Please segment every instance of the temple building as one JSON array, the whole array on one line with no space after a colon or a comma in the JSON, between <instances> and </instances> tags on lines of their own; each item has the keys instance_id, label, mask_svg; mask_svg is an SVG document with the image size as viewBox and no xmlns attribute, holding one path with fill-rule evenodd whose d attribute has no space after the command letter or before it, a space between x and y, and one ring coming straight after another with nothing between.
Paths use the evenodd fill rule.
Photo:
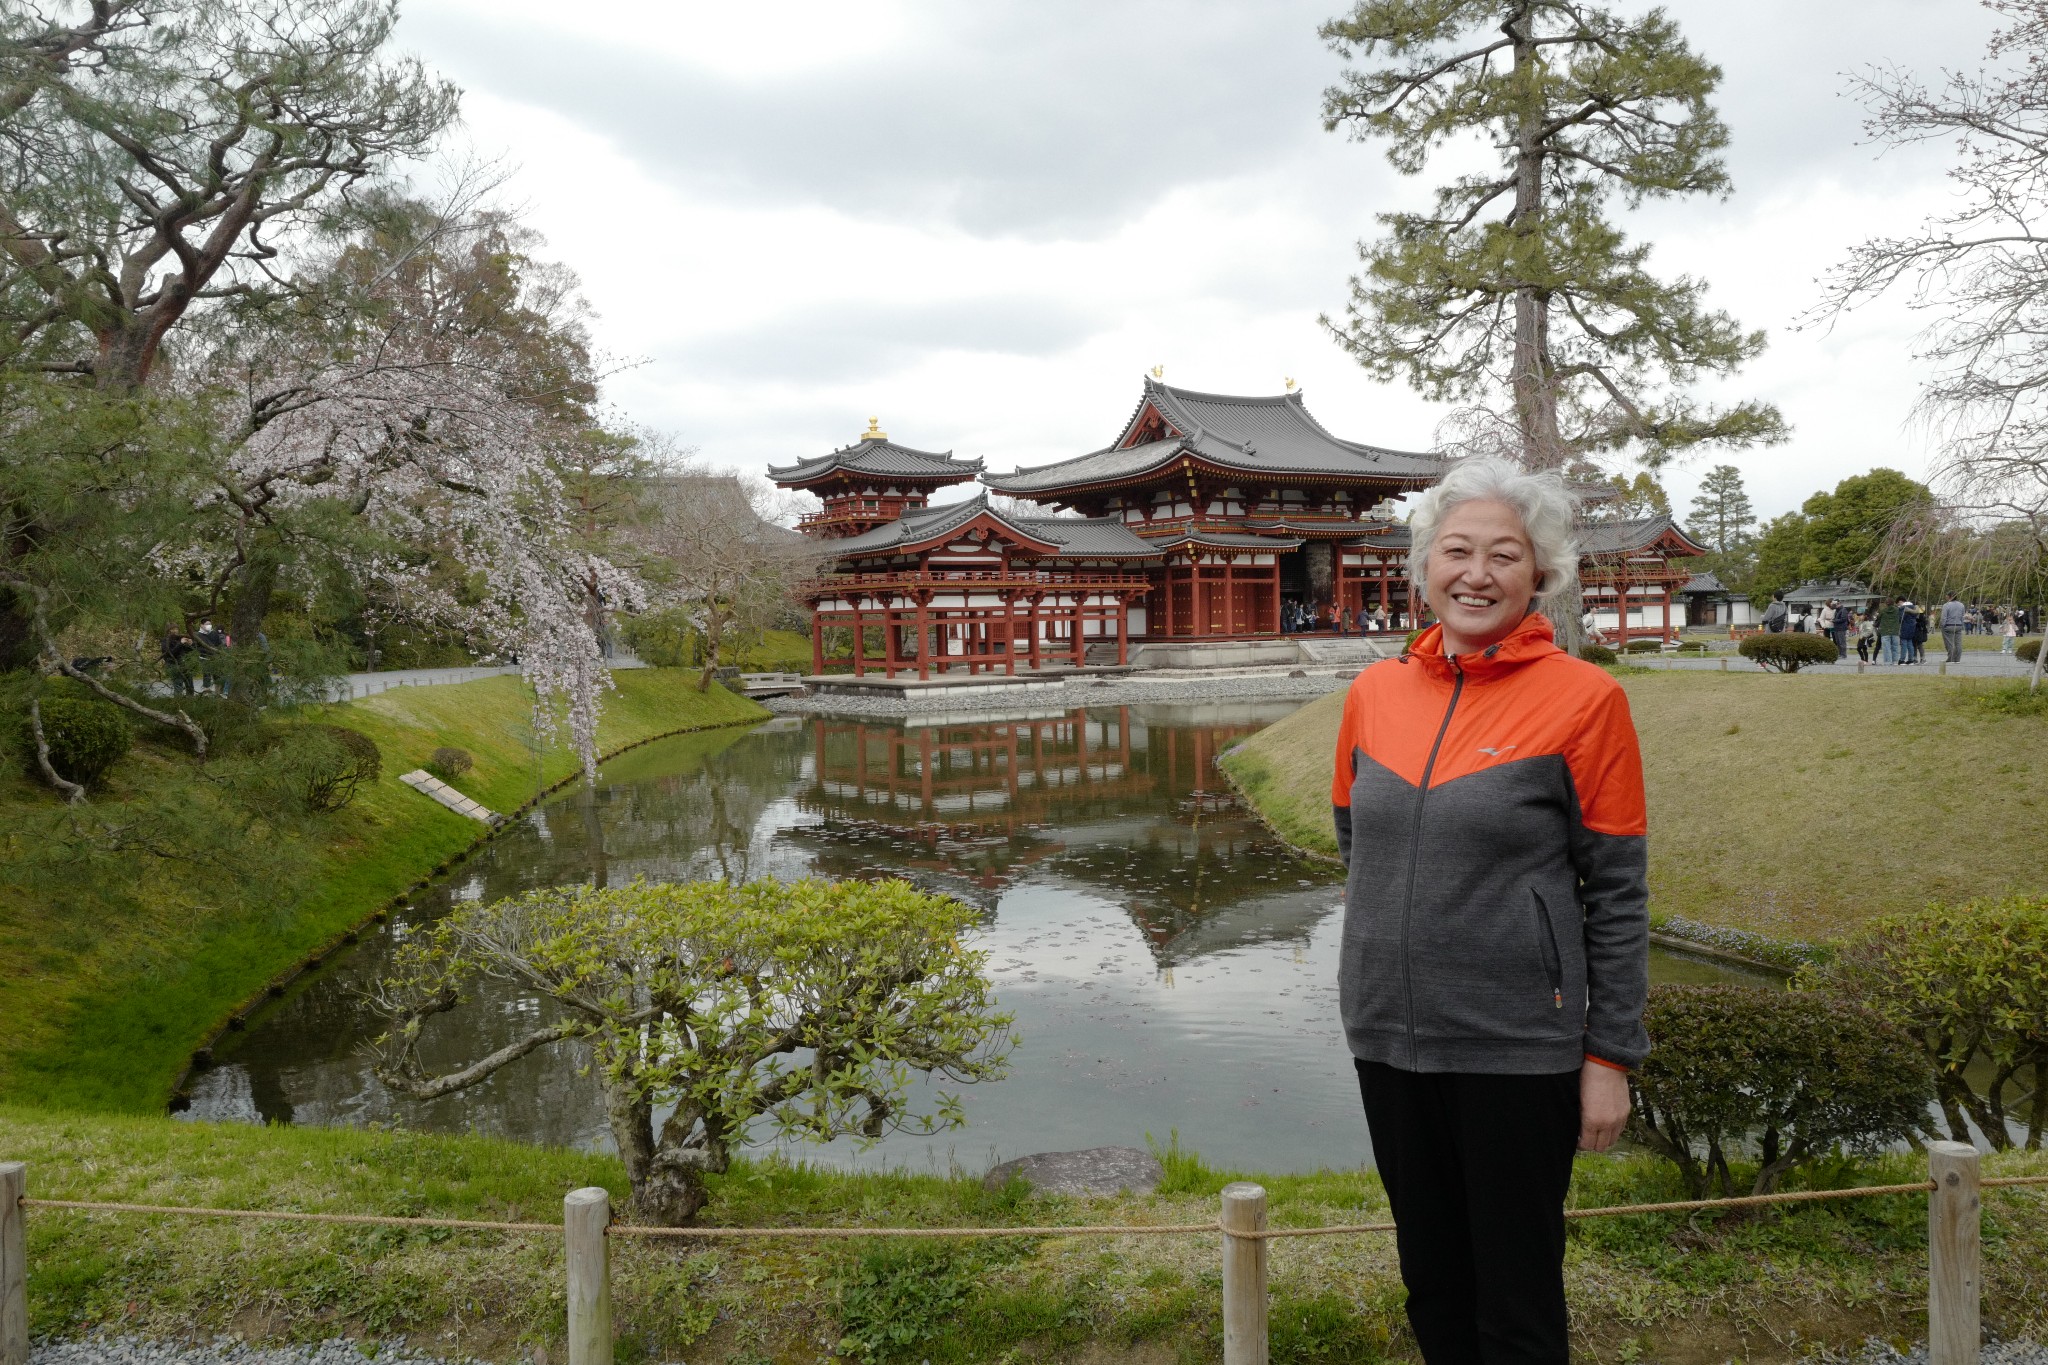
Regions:
<instances>
[{"instance_id":1,"label":"temple building","mask_svg":"<svg viewBox=\"0 0 2048 1365\"><path fill-rule=\"evenodd\" d=\"M993 491L1125 525L1158 553L1140 633L1151 639L1279 634L1286 603L1309 613L1382 601L1406 608L1405 577L1375 547L1395 524L1381 504L1434 483L1446 466L1441 456L1396 451L1335 437L1309 414L1300 391L1261 397L1224 396L1176 389L1148 376L1137 406L1117 436L1103 449L1070 460L983 477Z\"/></svg>"},{"instance_id":2,"label":"temple building","mask_svg":"<svg viewBox=\"0 0 2048 1365\"><path fill-rule=\"evenodd\" d=\"M1385 608L1392 628L1407 630L1417 619L1407 574L1408 529L1392 515L1394 501L1432 485L1449 465L1443 455L1395 450L1336 437L1310 414L1299 391L1253 398L1193 392L1146 377L1136 407L1110 443L1085 455L999 474L983 472L982 462L895 444L874 422L854 445L768 473L779 486L814 493L824 507L799 521L799 530L829 540L835 567L809 589L815 672L824 672L826 629L849 629L855 676L999 672L1127 663L1137 643L1253 640L1356 621L1360 609ZM1704 552L1668 520L1589 523L1583 575L1594 611L1626 606L1640 621L1653 600L1663 611L1656 633L1673 633L1672 591L1691 576L1672 560ZM979 478L986 491L963 502L931 505L931 492Z\"/></svg>"}]
</instances>

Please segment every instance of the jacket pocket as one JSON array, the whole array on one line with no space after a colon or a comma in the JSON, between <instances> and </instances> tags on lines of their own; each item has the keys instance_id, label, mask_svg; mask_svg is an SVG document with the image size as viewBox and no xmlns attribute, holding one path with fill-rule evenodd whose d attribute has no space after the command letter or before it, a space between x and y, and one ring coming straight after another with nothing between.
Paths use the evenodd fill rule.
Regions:
<instances>
[{"instance_id":1,"label":"jacket pocket","mask_svg":"<svg viewBox=\"0 0 2048 1365\"><path fill-rule=\"evenodd\" d=\"M1553 922L1540 892L1531 887L1532 908L1536 925L1537 950L1541 960L1545 980L1550 986L1552 1007L1560 1011L1563 1007L1563 968Z\"/></svg>"}]
</instances>

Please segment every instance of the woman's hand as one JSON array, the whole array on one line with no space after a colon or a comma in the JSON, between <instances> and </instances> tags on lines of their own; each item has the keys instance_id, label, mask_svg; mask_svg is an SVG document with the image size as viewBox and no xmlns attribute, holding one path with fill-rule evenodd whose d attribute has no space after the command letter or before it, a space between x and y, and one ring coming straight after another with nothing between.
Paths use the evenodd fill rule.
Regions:
<instances>
[{"instance_id":1,"label":"woman's hand","mask_svg":"<svg viewBox=\"0 0 2048 1365\"><path fill-rule=\"evenodd\" d=\"M1626 1072L1587 1059L1582 1065L1580 1080L1581 1108L1581 1130L1578 1141L1579 1150L1603 1152L1612 1147L1626 1125L1631 1109L1631 1097Z\"/></svg>"}]
</instances>

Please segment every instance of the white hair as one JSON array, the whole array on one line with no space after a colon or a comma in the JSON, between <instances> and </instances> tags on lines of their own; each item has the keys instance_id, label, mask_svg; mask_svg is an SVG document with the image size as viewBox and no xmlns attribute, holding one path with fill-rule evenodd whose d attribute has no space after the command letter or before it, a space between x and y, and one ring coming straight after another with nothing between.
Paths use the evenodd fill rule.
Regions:
<instances>
[{"instance_id":1,"label":"white hair","mask_svg":"<svg viewBox=\"0 0 2048 1365\"><path fill-rule=\"evenodd\" d=\"M1456 462L1442 480L1418 497L1410 519L1411 537L1409 572L1416 593L1426 591L1427 560L1444 518L1452 508L1469 501L1497 501L1517 512L1529 541L1538 575L1536 589L1539 598L1554 602L1566 601L1576 592L1578 580L1578 543L1574 532L1578 502L1557 471L1528 472L1500 457L1480 456Z\"/></svg>"}]
</instances>

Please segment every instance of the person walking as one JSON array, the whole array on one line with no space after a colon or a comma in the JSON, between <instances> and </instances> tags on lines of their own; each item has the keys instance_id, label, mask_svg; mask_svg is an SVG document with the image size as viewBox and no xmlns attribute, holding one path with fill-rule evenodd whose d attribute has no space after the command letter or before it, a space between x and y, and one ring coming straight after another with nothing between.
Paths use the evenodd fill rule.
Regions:
<instances>
[{"instance_id":1,"label":"person walking","mask_svg":"<svg viewBox=\"0 0 2048 1365\"><path fill-rule=\"evenodd\" d=\"M1408 1319L1425 1362L1567 1361L1570 1343L1563 1282L1564 1210L1575 1150L1606 1151L1620 1135L1631 1109L1627 1072L1644 1061L1648 947L1645 802L1639 746L1624 692L1609 674L1558 649L1537 597L1572 601L1577 569L1573 500L1557 473L1527 473L1497 457L1461 461L1415 505L1411 571L1437 621L1402 656L1364 668L1346 695L1331 781L1335 831L1348 876L1338 972L1339 1005L1379 1172L1391 1202Z\"/></svg>"},{"instance_id":2,"label":"person walking","mask_svg":"<svg viewBox=\"0 0 2048 1365\"><path fill-rule=\"evenodd\" d=\"M1877 614L1877 631L1880 643L1880 661L1885 664L1895 665L1901 662L1901 651L1900 636L1902 616L1902 599L1894 596L1883 603Z\"/></svg>"},{"instance_id":3,"label":"person walking","mask_svg":"<svg viewBox=\"0 0 2048 1365\"><path fill-rule=\"evenodd\" d=\"M2001 652L2009 655L2015 653L2018 635L2017 618L2012 612L2005 612L2002 633Z\"/></svg>"},{"instance_id":4,"label":"person walking","mask_svg":"<svg viewBox=\"0 0 2048 1365\"><path fill-rule=\"evenodd\" d=\"M196 647L191 639L175 627L169 627L160 646L160 653L170 679L174 695L191 696L195 688L188 658Z\"/></svg>"},{"instance_id":5,"label":"person walking","mask_svg":"<svg viewBox=\"0 0 2048 1365\"><path fill-rule=\"evenodd\" d=\"M1962 660L1962 640L1966 619L1966 608L1953 590L1948 595L1940 611L1940 628L1945 648L1946 662L1950 664L1959 664Z\"/></svg>"}]
</instances>

